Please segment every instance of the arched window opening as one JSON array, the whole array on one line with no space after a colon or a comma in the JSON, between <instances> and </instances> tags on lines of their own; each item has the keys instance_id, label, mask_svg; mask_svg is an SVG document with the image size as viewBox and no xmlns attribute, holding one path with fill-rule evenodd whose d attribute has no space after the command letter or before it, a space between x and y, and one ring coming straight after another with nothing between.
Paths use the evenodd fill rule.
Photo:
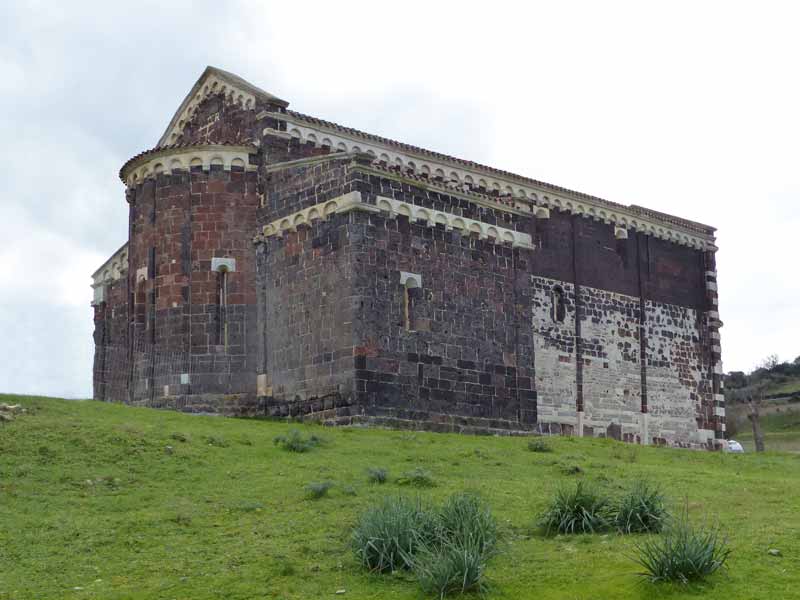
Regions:
<instances>
[{"instance_id":1,"label":"arched window opening","mask_svg":"<svg viewBox=\"0 0 800 600\"><path fill-rule=\"evenodd\" d=\"M403 300L402 304L403 316L403 326L406 331L416 331L415 315L415 308L421 297L422 292L421 285L422 280L420 275L406 272L400 272L400 282L403 288Z\"/></svg>"},{"instance_id":2,"label":"arched window opening","mask_svg":"<svg viewBox=\"0 0 800 600\"><path fill-rule=\"evenodd\" d=\"M559 286L554 286L551 291L551 317L554 322L563 323L566 315L566 308L563 288Z\"/></svg>"}]
</instances>

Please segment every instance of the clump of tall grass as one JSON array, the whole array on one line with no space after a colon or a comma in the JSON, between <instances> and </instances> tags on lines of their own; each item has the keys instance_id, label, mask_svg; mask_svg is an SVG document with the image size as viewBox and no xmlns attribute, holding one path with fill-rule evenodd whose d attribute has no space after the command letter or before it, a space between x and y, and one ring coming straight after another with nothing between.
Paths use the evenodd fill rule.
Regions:
<instances>
[{"instance_id":1,"label":"clump of tall grass","mask_svg":"<svg viewBox=\"0 0 800 600\"><path fill-rule=\"evenodd\" d=\"M440 599L448 595L470 592L484 593L486 587L484 577L488 555L482 551L479 544L470 539L460 539L433 548L425 546L413 558L413 570L422 590L428 594L435 594Z\"/></svg>"},{"instance_id":2,"label":"clump of tall grass","mask_svg":"<svg viewBox=\"0 0 800 600\"><path fill-rule=\"evenodd\" d=\"M471 592L483 592L485 588L484 574L487 562L495 554L498 537L497 524L489 508L477 495L470 493L459 493L449 497L438 511L436 534L430 540L420 542L418 553L409 561L423 591L443 598L449 594Z\"/></svg>"},{"instance_id":3,"label":"clump of tall grass","mask_svg":"<svg viewBox=\"0 0 800 600\"><path fill-rule=\"evenodd\" d=\"M274 444L282 448L287 451L300 453L307 452L318 446L322 443L322 439L313 434L306 438L296 429L291 429L287 434L276 436L273 440Z\"/></svg>"},{"instance_id":4,"label":"clump of tall grass","mask_svg":"<svg viewBox=\"0 0 800 600\"><path fill-rule=\"evenodd\" d=\"M608 497L587 483L580 481L573 487L563 487L558 490L552 499L549 506L539 519L539 524L547 535L555 533L570 534L595 533L608 530L611 526L613 518L613 511L611 502Z\"/></svg>"},{"instance_id":5,"label":"clump of tall grass","mask_svg":"<svg viewBox=\"0 0 800 600\"><path fill-rule=\"evenodd\" d=\"M449 594L485 590L484 576L487 561L494 555L498 539L498 532L496 522L490 510L478 496L468 493L454 494L438 509L427 507L418 499L414 501L404 497L388 498L362 515L352 534L352 546L359 561L370 570L382 572L404 569L413 571L424 592L435 594L441 598Z\"/></svg>"},{"instance_id":6,"label":"clump of tall grass","mask_svg":"<svg viewBox=\"0 0 800 600\"><path fill-rule=\"evenodd\" d=\"M384 572L411 568L411 560L421 545L427 542L435 534L437 526L435 513L419 499L413 500L406 497L386 497L381 503L370 508L361 515L351 535L351 546L359 561L371 571Z\"/></svg>"},{"instance_id":7,"label":"clump of tall grass","mask_svg":"<svg viewBox=\"0 0 800 600\"><path fill-rule=\"evenodd\" d=\"M387 469L383 468L375 467L370 467L367 472L367 477L369 482L371 483L384 484L388 479L388 473Z\"/></svg>"},{"instance_id":8,"label":"clump of tall grass","mask_svg":"<svg viewBox=\"0 0 800 600\"><path fill-rule=\"evenodd\" d=\"M638 554L635 560L643 569L641 575L651 582L672 582L684 584L703 580L725 566L731 552L726 540L721 534L718 527L696 527L691 524L688 517L688 510L684 510L680 518L672 521L668 524L661 535L649 539L635 546Z\"/></svg>"},{"instance_id":9,"label":"clump of tall grass","mask_svg":"<svg viewBox=\"0 0 800 600\"><path fill-rule=\"evenodd\" d=\"M656 533L662 530L668 518L668 512L666 508L664 496L659 487L642 480L637 480L627 492L620 497L616 505L615 524L620 533Z\"/></svg>"},{"instance_id":10,"label":"clump of tall grass","mask_svg":"<svg viewBox=\"0 0 800 600\"><path fill-rule=\"evenodd\" d=\"M498 538L498 534L496 521L490 509L480 497L473 493L466 492L452 495L446 500L439 511L440 538L447 542L461 541L466 545L475 544L482 554L488 554L494 551Z\"/></svg>"}]
</instances>

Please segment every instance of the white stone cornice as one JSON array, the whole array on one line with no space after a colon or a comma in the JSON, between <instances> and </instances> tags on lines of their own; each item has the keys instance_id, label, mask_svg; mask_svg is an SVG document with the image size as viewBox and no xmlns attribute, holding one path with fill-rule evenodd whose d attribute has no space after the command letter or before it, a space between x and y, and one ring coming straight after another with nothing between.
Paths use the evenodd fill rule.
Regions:
<instances>
[{"instance_id":1,"label":"white stone cornice","mask_svg":"<svg viewBox=\"0 0 800 600\"><path fill-rule=\"evenodd\" d=\"M421 207L386 197L377 196L376 201L376 207L382 212L393 218L400 215L407 216L411 222L421 222L432 228L438 224L443 225L446 231L456 231L465 236L476 233L480 239L485 239L500 243L508 243L515 247L520 247L532 249L532 239L529 234L467 218L441 211Z\"/></svg>"},{"instance_id":2,"label":"white stone cornice","mask_svg":"<svg viewBox=\"0 0 800 600\"><path fill-rule=\"evenodd\" d=\"M464 162L416 152L409 148L400 148L398 144L380 141L378 137L348 131L344 128L328 126L290 113L269 112L260 114L285 122L288 134L304 143L329 146L335 151L371 154L375 162L384 162L390 166L440 179L447 189L475 192L482 188L489 192L497 192L501 198L513 199L512 206L522 212L533 212L538 207L575 214L613 225L621 229L632 230L681 245L705 251L717 251L713 235L702 233L688 226L683 226L671 219L659 219L657 214L598 199L565 189L532 183L522 177L511 174L504 176L477 165L473 168L465 167ZM495 208L509 210L499 203L495 203Z\"/></svg>"},{"instance_id":3,"label":"white stone cornice","mask_svg":"<svg viewBox=\"0 0 800 600\"><path fill-rule=\"evenodd\" d=\"M194 166L200 166L207 171L213 165L220 165L225 170L229 170L233 167L240 167L248 171L257 170L257 165L250 164L249 155L257 152L256 147L245 145L240 146L228 145L205 144L201 145L169 147L144 154L131 160L123 166L120 175L128 186L134 186L147 179L162 173L170 174L175 170L187 170Z\"/></svg>"},{"instance_id":4,"label":"white stone cornice","mask_svg":"<svg viewBox=\"0 0 800 600\"><path fill-rule=\"evenodd\" d=\"M92 287L95 288L112 283L120 279L127 273L128 265L128 244L125 243L110 257L104 262L102 266L93 273L92 278Z\"/></svg>"},{"instance_id":5,"label":"white stone cornice","mask_svg":"<svg viewBox=\"0 0 800 600\"><path fill-rule=\"evenodd\" d=\"M374 164L359 164L353 169L379 176L383 178L405 183L415 187L427 190L431 190L457 198L463 199L483 207L519 215L530 216L532 209L529 203L503 203L504 198L499 199L469 190L465 190L443 184L434 180L411 176L394 170L381 168ZM329 160L339 155L348 156L348 154L336 153L329 156Z\"/></svg>"},{"instance_id":6,"label":"white stone cornice","mask_svg":"<svg viewBox=\"0 0 800 600\"><path fill-rule=\"evenodd\" d=\"M375 205L364 202L361 192L353 191L328 201L320 203L271 222L263 227L263 236L268 237L274 236L281 237L287 232L296 231L298 226L310 225L315 221L327 218L333 214L346 213L355 210L384 214L389 217L406 216L412 222L420 222L429 227L434 227L439 224L443 225L447 231L455 231L464 236L469 236L474 233L481 239L496 243L507 243L515 247L533 249L532 240L529 234L459 216L454 214L422 207L384 197L377 197Z\"/></svg>"}]
</instances>

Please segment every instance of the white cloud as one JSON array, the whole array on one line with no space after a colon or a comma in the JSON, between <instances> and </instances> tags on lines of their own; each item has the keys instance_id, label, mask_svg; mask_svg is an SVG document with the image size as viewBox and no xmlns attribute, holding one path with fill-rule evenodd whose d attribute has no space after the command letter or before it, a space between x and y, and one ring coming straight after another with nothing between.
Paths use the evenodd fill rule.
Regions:
<instances>
[{"instance_id":1,"label":"white cloud","mask_svg":"<svg viewBox=\"0 0 800 600\"><path fill-rule=\"evenodd\" d=\"M637 2L509 3L404 2L401 6L359 2L297 4L252 2L228 3L193 2L106 4L6 3L0 7L0 95L1 165L0 327L7 335L0 347L0 388L88 396L91 382L91 321L89 275L125 239L127 211L116 172L124 160L155 143L176 107L207 63L225 68L290 101L294 109L354 127L481 162L624 203L634 203L715 225L719 230L720 305L723 321L723 357L726 369L747 369L771 352L790 360L800 353L800 283L795 236L800 224L797 140L800 136L800 81L794 76L800 41L794 31L800 11L791 3L676 2L660 5Z\"/></svg>"}]
</instances>

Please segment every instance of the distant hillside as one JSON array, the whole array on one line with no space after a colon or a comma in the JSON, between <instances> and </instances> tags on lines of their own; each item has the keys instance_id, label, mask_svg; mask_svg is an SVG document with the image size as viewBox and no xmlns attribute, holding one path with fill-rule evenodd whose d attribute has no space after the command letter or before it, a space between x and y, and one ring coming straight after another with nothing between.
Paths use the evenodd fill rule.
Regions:
<instances>
[{"instance_id":1,"label":"distant hillside","mask_svg":"<svg viewBox=\"0 0 800 600\"><path fill-rule=\"evenodd\" d=\"M761 416L760 421L765 441L765 449L769 451L776 451L800 453L800 404L785 406L774 404ZM754 446L752 430L748 424L742 426L740 431L735 438L742 443L747 451L754 451Z\"/></svg>"},{"instance_id":2,"label":"distant hillside","mask_svg":"<svg viewBox=\"0 0 800 600\"><path fill-rule=\"evenodd\" d=\"M348 547L349 530L363 508L383 497L403 493L435 502L458 490L475 489L488 501L502 526L503 552L488 564L489 598L584 599L698 598L723 599L790 598L800 589L800 541L793 527L800 490L797 456L771 453L737 455L636 446L600 439L552 438L550 453L529 452L527 438L484 437L352 428L328 429L275 422L195 416L88 401L84 402L0 395L0 402L21 403L27 411L0 427L0 599L211 599L422 598L414 581L407 575L372 576L359 567ZM640 581L630 556L641 537L616 535L542 536L533 524L555 490L583 479L614 495L639 477L661 484L676 512L686 499L693 519L719 521L734 548L728 573L715 576L708 585L658 590ZM323 444L306 453L290 453L274 445L273 438L294 428L323 437ZM414 490L400 484L403 473L418 467L430 472L435 487ZM333 482L328 496L311 500L304 489L310 482ZM368 467L388 468L389 481L382 485L367 483ZM767 554L772 547L781 551L782 557Z\"/></svg>"},{"instance_id":3,"label":"distant hillside","mask_svg":"<svg viewBox=\"0 0 800 600\"><path fill-rule=\"evenodd\" d=\"M750 397L756 400L797 395L800 398L800 355L792 362L779 362L777 356L771 356L766 359L763 364L749 373L734 371L724 375L724 389L727 403L746 402Z\"/></svg>"},{"instance_id":4,"label":"distant hillside","mask_svg":"<svg viewBox=\"0 0 800 600\"><path fill-rule=\"evenodd\" d=\"M795 428L799 434L795 437L791 431L793 422L791 415L800 414L800 356L792 362L780 362L775 355L767 358L763 364L749 373L739 372L732 372L725 375L726 423L728 436L751 443L752 439L752 425L748 418L750 411L748 401L752 400L757 403L766 438L766 448L800 452L800 426ZM788 415L788 430L777 431L773 422L766 420L774 418L780 419L782 415Z\"/></svg>"}]
</instances>

